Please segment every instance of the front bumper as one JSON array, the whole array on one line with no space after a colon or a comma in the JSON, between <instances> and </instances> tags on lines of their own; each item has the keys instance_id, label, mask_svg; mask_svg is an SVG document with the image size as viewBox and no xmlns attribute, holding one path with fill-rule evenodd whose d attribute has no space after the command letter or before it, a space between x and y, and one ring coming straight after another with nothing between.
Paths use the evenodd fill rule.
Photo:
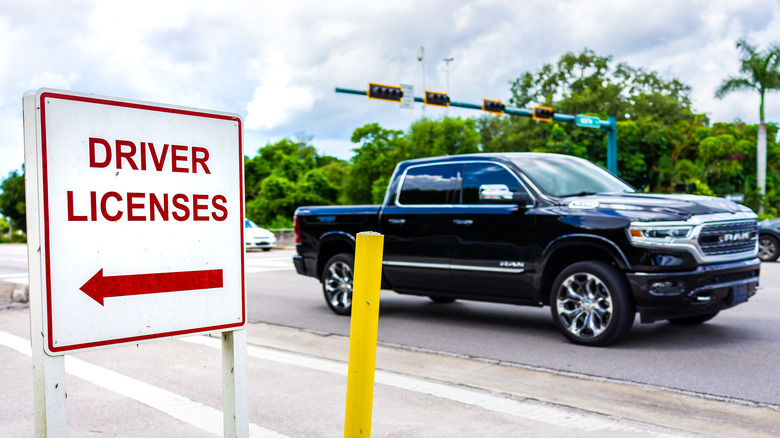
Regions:
<instances>
[{"instance_id":1,"label":"front bumper","mask_svg":"<svg viewBox=\"0 0 780 438\"><path fill-rule=\"evenodd\" d=\"M627 277L635 299L641 322L646 323L675 318L681 318L712 313L732 307L746 301L755 294L759 283L760 267L760 260L756 258L737 262L703 265L692 271L682 272L650 273L628 273Z\"/></svg>"}]
</instances>

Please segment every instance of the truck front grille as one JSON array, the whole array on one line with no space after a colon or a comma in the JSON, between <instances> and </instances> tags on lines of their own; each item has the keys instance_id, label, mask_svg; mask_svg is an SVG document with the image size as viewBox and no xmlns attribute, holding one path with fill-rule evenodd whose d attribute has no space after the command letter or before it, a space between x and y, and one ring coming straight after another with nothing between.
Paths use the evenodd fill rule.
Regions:
<instances>
[{"instance_id":1,"label":"truck front grille","mask_svg":"<svg viewBox=\"0 0 780 438\"><path fill-rule=\"evenodd\" d=\"M708 256L717 255L732 254L751 251L756 248L758 233L757 221L753 220L735 222L721 223L705 225L700 233L698 241L700 247L703 253Z\"/></svg>"}]
</instances>

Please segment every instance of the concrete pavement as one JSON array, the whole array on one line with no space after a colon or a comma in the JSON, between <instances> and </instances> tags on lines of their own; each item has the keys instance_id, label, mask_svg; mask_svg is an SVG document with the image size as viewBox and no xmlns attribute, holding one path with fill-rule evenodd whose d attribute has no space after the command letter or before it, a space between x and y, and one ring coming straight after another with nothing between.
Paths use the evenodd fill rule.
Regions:
<instances>
[{"instance_id":1,"label":"concrete pavement","mask_svg":"<svg viewBox=\"0 0 780 438\"><path fill-rule=\"evenodd\" d=\"M565 375L476 359L383 345L378 348L372 431L378 437L450 437L454 436L603 437L780 436L780 412L766 407L747 406L659 389ZM221 424L221 357L219 337L197 336L75 354L66 358L69 435L73 437L116 436L220 436ZM343 434L349 338L265 324L248 324L251 436L334 437ZM29 309L17 306L0 311L0 362L4 367L0 385L0 436L33 436L32 372L29 350ZM168 397L177 408L170 410L159 399Z\"/></svg>"}]
</instances>

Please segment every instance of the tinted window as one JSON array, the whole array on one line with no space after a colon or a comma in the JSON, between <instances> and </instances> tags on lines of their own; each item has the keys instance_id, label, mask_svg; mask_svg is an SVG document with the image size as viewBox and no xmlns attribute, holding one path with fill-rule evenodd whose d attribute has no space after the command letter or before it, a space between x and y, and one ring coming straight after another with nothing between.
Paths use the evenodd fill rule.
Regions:
<instances>
[{"instance_id":1,"label":"tinted window","mask_svg":"<svg viewBox=\"0 0 780 438\"><path fill-rule=\"evenodd\" d=\"M458 189L458 177L457 173L458 165L449 164L445 165L418 166L409 169L404 178L399 197L399 203L403 205L420 205L453 204L455 195Z\"/></svg>"},{"instance_id":2,"label":"tinted window","mask_svg":"<svg viewBox=\"0 0 780 438\"><path fill-rule=\"evenodd\" d=\"M512 160L533 182L540 189L548 194L558 197L574 196L587 194L621 192L635 192L633 188L604 169L586 160L569 156L553 154L532 155L515 156Z\"/></svg>"},{"instance_id":3,"label":"tinted window","mask_svg":"<svg viewBox=\"0 0 780 438\"><path fill-rule=\"evenodd\" d=\"M480 204L479 188L484 185L505 185L510 191L515 192L519 190L519 184L517 178L507 170L499 165L487 163L468 163L465 167L465 171L463 181L463 193L462 204Z\"/></svg>"}]
</instances>

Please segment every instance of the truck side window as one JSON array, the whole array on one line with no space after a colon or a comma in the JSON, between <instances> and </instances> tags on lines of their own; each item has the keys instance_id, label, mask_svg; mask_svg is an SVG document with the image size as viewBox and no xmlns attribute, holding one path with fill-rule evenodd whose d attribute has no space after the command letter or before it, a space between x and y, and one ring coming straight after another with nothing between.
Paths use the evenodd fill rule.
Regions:
<instances>
[{"instance_id":1,"label":"truck side window","mask_svg":"<svg viewBox=\"0 0 780 438\"><path fill-rule=\"evenodd\" d=\"M478 204L486 202L484 201L480 202L479 195L479 190L482 185L505 185L512 192L523 190L519 185L518 179L511 173L503 167L492 163L468 163L465 167L463 182L462 204Z\"/></svg>"},{"instance_id":2,"label":"truck side window","mask_svg":"<svg viewBox=\"0 0 780 438\"><path fill-rule=\"evenodd\" d=\"M454 198L458 188L458 169L462 165L447 164L443 165L420 166L409 168L404 177L398 201L402 205L444 205L456 203Z\"/></svg>"}]
</instances>

